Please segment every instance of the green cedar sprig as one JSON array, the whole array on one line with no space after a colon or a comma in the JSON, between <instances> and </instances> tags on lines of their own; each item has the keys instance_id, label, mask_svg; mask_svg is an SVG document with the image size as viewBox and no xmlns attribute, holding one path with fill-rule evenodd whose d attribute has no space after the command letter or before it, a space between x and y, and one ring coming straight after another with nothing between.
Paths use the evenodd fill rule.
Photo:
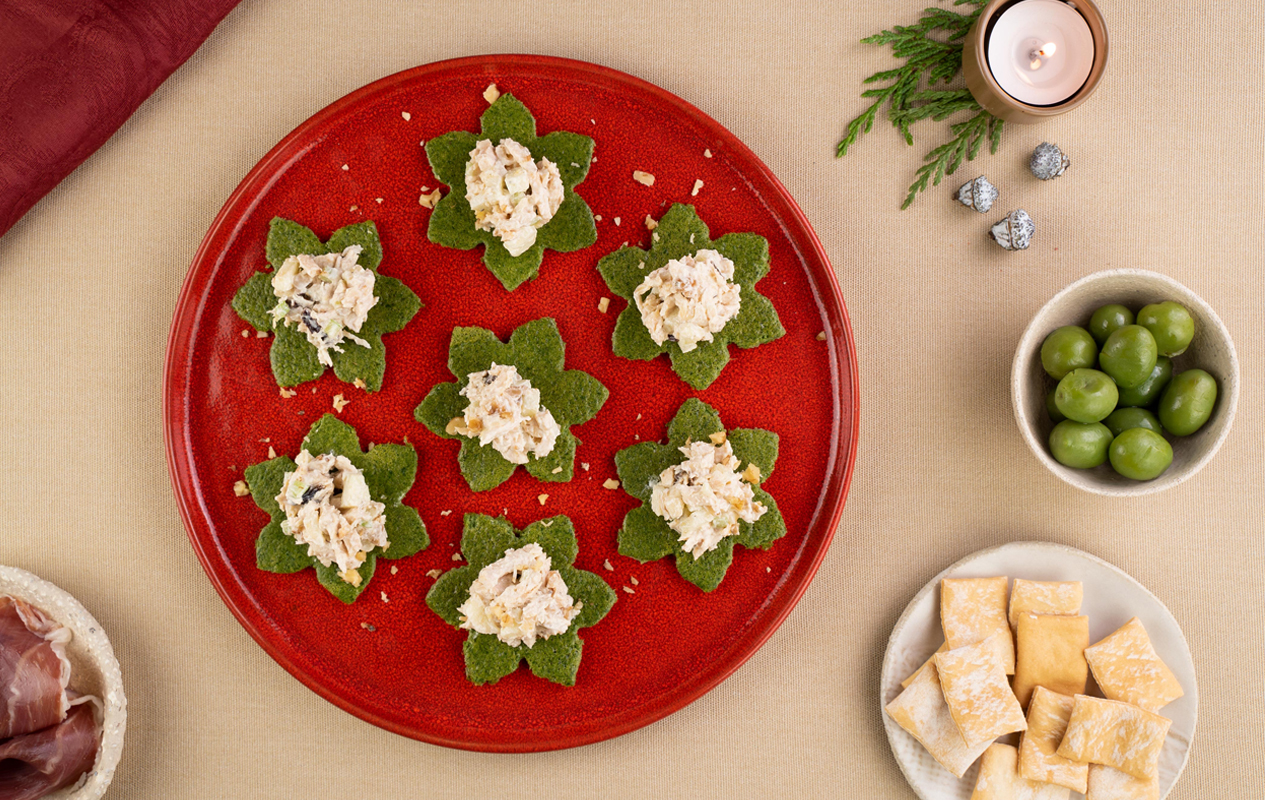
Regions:
<instances>
[{"instance_id":1,"label":"green cedar sprig","mask_svg":"<svg viewBox=\"0 0 1265 800\"><path fill-rule=\"evenodd\" d=\"M951 125L952 140L932 150L926 157L902 206L906 209L929 182L937 186L943 176L954 172L964 158L974 160L986 135L992 153L997 152L1003 121L982 109L966 89L931 89L937 82L949 83L961 69L964 38L980 13L986 0L955 0L954 5L975 6L969 14L938 8L926 8L919 22L910 26L897 26L861 40L864 44L890 44L894 56L907 62L903 66L871 75L864 83L889 83L885 86L865 90L861 95L874 101L866 110L849 122L844 136L837 148L837 156L842 157L861 136L870 131L880 109L887 103L887 117L909 145L914 145L909 125L923 119L944 120L958 112L973 111L975 115L969 120ZM920 89L924 79L928 88Z\"/></svg>"}]
</instances>

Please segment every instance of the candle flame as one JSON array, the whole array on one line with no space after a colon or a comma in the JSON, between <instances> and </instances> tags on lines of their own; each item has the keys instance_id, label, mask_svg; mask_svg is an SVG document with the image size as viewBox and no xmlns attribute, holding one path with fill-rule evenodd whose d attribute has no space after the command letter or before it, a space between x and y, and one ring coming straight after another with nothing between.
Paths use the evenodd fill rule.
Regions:
<instances>
[{"instance_id":1,"label":"candle flame","mask_svg":"<svg viewBox=\"0 0 1265 800\"><path fill-rule=\"evenodd\" d=\"M1044 44L1040 50L1038 50L1037 54L1048 58L1054 55L1057 50L1056 44L1052 42Z\"/></svg>"}]
</instances>

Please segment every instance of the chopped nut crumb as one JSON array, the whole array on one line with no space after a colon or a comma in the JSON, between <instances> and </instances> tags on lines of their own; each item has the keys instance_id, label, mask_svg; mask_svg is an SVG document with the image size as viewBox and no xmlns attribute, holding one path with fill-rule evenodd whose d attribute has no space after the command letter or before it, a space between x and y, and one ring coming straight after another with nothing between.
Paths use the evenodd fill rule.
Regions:
<instances>
[{"instance_id":1,"label":"chopped nut crumb","mask_svg":"<svg viewBox=\"0 0 1265 800\"><path fill-rule=\"evenodd\" d=\"M655 243L659 241L659 235L657 231L652 233L652 239ZM638 266L640 268L644 267L644 263Z\"/></svg>"},{"instance_id":2,"label":"chopped nut crumb","mask_svg":"<svg viewBox=\"0 0 1265 800\"><path fill-rule=\"evenodd\" d=\"M640 413L638 413L635 419L637 420L635 421L639 421L642 419L643 415Z\"/></svg>"},{"instance_id":3,"label":"chopped nut crumb","mask_svg":"<svg viewBox=\"0 0 1265 800\"><path fill-rule=\"evenodd\" d=\"M551 527L553 523L553 519L548 519L546 520L541 520L540 523L542 527Z\"/></svg>"},{"instance_id":4,"label":"chopped nut crumb","mask_svg":"<svg viewBox=\"0 0 1265 800\"><path fill-rule=\"evenodd\" d=\"M544 493L538 495L537 500L541 506L545 505L548 499L549 495Z\"/></svg>"},{"instance_id":5,"label":"chopped nut crumb","mask_svg":"<svg viewBox=\"0 0 1265 800\"><path fill-rule=\"evenodd\" d=\"M402 111L401 114L402 118L406 121L408 121L412 118L410 113L406 111Z\"/></svg>"},{"instance_id":6,"label":"chopped nut crumb","mask_svg":"<svg viewBox=\"0 0 1265 800\"><path fill-rule=\"evenodd\" d=\"M451 560L455 561L459 561L463 560L463 556L460 552L456 552L452 555Z\"/></svg>"},{"instance_id":7,"label":"chopped nut crumb","mask_svg":"<svg viewBox=\"0 0 1265 800\"><path fill-rule=\"evenodd\" d=\"M234 465L230 465L229 468L228 468L230 472L236 472L238 468Z\"/></svg>"},{"instance_id":8,"label":"chopped nut crumb","mask_svg":"<svg viewBox=\"0 0 1265 800\"><path fill-rule=\"evenodd\" d=\"M634 434L634 440L639 442L640 438L639 434Z\"/></svg>"},{"instance_id":9,"label":"chopped nut crumb","mask_svg":"<svg viewBox=\"0 0 1265 800\"><path fill-rule=\"evenodd\" d=\"M590 122L594 125L596 124L594 119L591 118Z\"/></svg>"},{"instance_id":10,"label":"chopped nut crumb","mask_svg":"<svg viewBox=\"0 0 1265 800\"><path fill-rule=\"evenodd\" d=\"M817 341L825 341L827 337L825 331L820 331L816 336Z\"/></svg>"},{"instance_id":11,"label":"chopped nut crumb","mask_svg":"<svg viewBox=\"0 0 1265 800\"><path fill-rule=\"evenodd\" d=\"M630 582L635 586L639 585L639 583L638 579L634 576L630 576Z\"/></svg>"},{"instance_id":12,"label":"chopped nut crumb","mask_svg":"<svg viewBox=\"0 0 1265 800\"><path fill-rule=\"evenodd\" d=\"M621 217L617 216L613 218L613 221L616 226L620 226L621 224Z\"/></svg>"},{"instance_id":13,"label":"chopped nut crumb","mask_svg":"<svg viewBox=\"0 0 1265 800\"><path fill-rule=\"evenodd\" d=\"M625 593L632 594L636 593L633 589L627 586L623 586L622 589Z\"/></svg>"},{"instance_id":14,"label":"chopped nut crumb","mask_svg":"<svg viewBox=\"0 0 1265 800\"><path fill-rule=\"evenodd\" d=\"M634 180L646 186L653 186L655 180L655 176L649 173L639 170L635 170L632 175Z\"/></svg>"},{"instance_id":15,"label":"chopped nut crumb","mask_svg":"<svg viewBox=\"0 0 1265 800\"><path fill-rule=\"evenodd\" d=\"M603 487L611 490L619 488L620 484L618 480L607 478L603 483Z\"/></svg>"},{"instance_id":16,"label":"chopped nut crumb","mask_svg":"<svg viewBox=\"0 0 1265 800\"><path fill-rule=\"evenodd\" d=\"M234 494L239 497L250 495L250 492L244 480L237 480L233 486Z\"/></svg>"},{"instance_id":17,"label":"chopped nut crumb","mask_svg":"<svg viewBox=\"0 0 1265 800\"><path fill-rule=\"evenodd\" d=\"M707 158L712 158L712 153L709 149L705 149L704 152L704 156Z\"/></svg>"},{"instance_id":18,"label":"chopped nut crumb","mask_svg":"<svg viewBox=\"0 0 1265 800\"><path fill-rule=\"evenodd\" d=\"M718 446L724 443L727 439L727 435L725 431L719 431L709 435L709 439L714 445Z\"/></svg>"},{"instance_id":19,"label":"chopped nut crumb","mask_svg":"<svg viewBox=\"0 0 1265 800\"><path fill-rule=\"evenodd\" d=\"M250 333L249 329L242 329L241 334L242 338L249 338L250 334Z\"/></svg>"},{"instance_id":20,"label":"chopped nut crumb","mask_svg":"<svg viewBox=\"0 0 1265 800\"><path fill-rule=\"evenodd\" d=\"M360 624L362 628L370 632L376 632L376 627L369 623L365 622L361 622Z\"/></svg>"},{"instance_id":21,"label":"chopped nut crumb","mask_svg":"<svg viewBox=\"0 0 1265 800\"><path fill-rule=\"evenodd\" d=\"M645 220L645 227L649 230L653 231L658 226L658 222L651 217L650 215L646 215Z\"/></svg>"},{"instance_id":22,"label":"chopped nut crumb","mask_svg":"<svg viewBox=\"0 0 1265 800\"><path fill-rule=\"evenodd\" d=\"M341 169L345 171L349 170L349 165L345 163L345 164L342 165Z\"/></svg>"},{"instance_id":23,"label":"chopped nut crumb","mask_svg":"<svg viewBox=\"0 0 1265 800\"><path fill-rule=\"evenodd\" d=\"M594 156L590 159L591 163L595 163L597 162L597 158L598 157Z\"/></svg>"},{"instance_id":24,"label":"chopped nut crumb","mask_svg":"<svg viewBox=\"0 0 1265 800\"><path fill-rule=\"evenodd\" d=\"M700 179L696 179L696 180L691 191L691 196L697 196L704 185L704 182Z\"/></svg>"},{"instance_id":25,"label":"chopped nut crumb","mask_svg":"<svg viewBox=\"0 0 1265 800\"><path fill-rule=\"evenodd\" d=\"M311 388L311 392L314 396L317 392L317 386L316 388L315 386Z\"/></svg>"},{"instance_id":26,"label":"chopped nut crumb","mask_svg":"<svg viewBox=\"0 0 1265 800\"><path fill-rule=\"evenodd\" d=\"M405 434L402 438L402 442L405 444L411 444L410 442L407 434Z\"/></svg>"},{"instance_id":27,"label":"chopped nut crumb","mask_svg":"<svg viewBox=\"0 0 1265 800\"><path fill-rule=\"evenodd\" d=\"M597 307L600 313L606 313L609 307L610 301L609 297L601 297Z\"/></svg>"},{"instance_id":28,"label":"chopped nut crumb","mask_svg":"<svg viewBox=\"0 0 1265 800\"><path fill-rule=\"evenodd\" d=\"M645 266L645 262L643 262L645 261L639 262L638 267L639 270L644 270ZM655 241L657 241L657 234L653 234Z\"/></svg>"},{"instance_id":29,"label":"chopped nut crumb","mask_svg":"<svg viewBox=\"0 0 1265 800\"><path fill-rule=\"evenodd\" d=\"M381 601L385 603L389 602L388 596L385 591L380 591L380 595Z\"/></svg>"},{"instance_id":30,"label":"chopped nut crumb","mask_svg":"<svg viewBox=\"0 0 1265 800\"><path fill-rule=\"evenodd\" d=\"M433 209L438 202L442 198L441 190L437 188L430 193L426 193L426 187L423 186L422 193L419 198L419 205L425 208Z\"/></svg>"},{"instance_id":31,"label":"chopped nut crumb","mask_svg":"<svg viewBox=\"0 0 1265 800\"><path fill-rule=\"evenodd\" d=\"M277 457L275 450L271 445L268 450L268 456L270 460Z\"/></svg>"},{"instance_id":32,"label":"chopped nut crumb","mask_svg":"<svg viewBox=\"0 0 1265 800\"><path fill-rule=\"evenodd\" d=\"M358 210L358 205L353 205L349 208L349 212L354 212Z\"/></svg>"},{"instance_id":33,"label":"chopped nut crumb","mask_svg":"<svg viewBox=\"0 0 1265 800\"><path fill-rule=\"evenodd\" d=\"M742 478L752 484L759 485L761 478L761 472L758 466L753 463L749 463L747 468L742 474Z\"/></svg>"},{"instance_id":34,"label":"chopped nut crumb","mask_svg":"<svg viewBox=\"0 0 1265 800\"><path fill-rule=\"evenodd\" d=\"M446 426L445 431L448 435L455 435L458 427L464 426L464 417L455 417L450 420Z\"/></svg>"},{"instance_id":35,"label":"chopped nut crumb","mask_svg":"<svg viewBox=\"0 0 1265 800\"><path fill-rule=\"evenodd\" d=\"M587 472L590 468L590 464L587 462L581 462L581 466L583 470Z\"/></svg>"},{"instance_id":36,"label":"chopped nut crumb","mask_svg":"<svg viewBox=\"0 0 1265 800\"><path fill-rule=\"evenodd\" d=\"M441 570L437 569L431 569L426 574L429 578L435 579L439 577L443 574Z\"/></svg>"},{"instance_id":37,"label":"chopped nut crumb","mask_svg":"<svg viewBox=\"0 0 1265 800\"><path fill-rule=\"evenodd\" d=\"M559 466L551 470L551 474L558 474L562 473L563 469L563 468Z\"/></svg>"},{"instance_id":38,"label":"chopped nut crumb","mask_svg":"<svg viewBox=\"0 0 1265 800\"><path fill-rule=\"evenodd\" d=\"M366 452L370 452L374 449L375 445L375 443L371 441L370 441L367 446L366 448Z\"/></svg>"},{"instance_id":39,"label":"chopped nut crumb","mask_svg":"<svg viewBox=\"0 0 1265 800\"><path fill-rule=\"evenodd\" d=\"M384 198L380 197L376 198L375 197L376 203L380 204L384 202Z\"/></svg>"},{"instance_id":40,"label":"chopped nut crumb","mask_svg":"<svg viewBox=\"0 0 1265 800\"><path fill-rule=\"evenodd\" d=\"M500 96L500 92L495 83L491 83L485 90L483 94L484 99L490 104L495 102Z\"/></svg>"},{"instance_id":41,"label":"chopped nut crumb","mask_svg":"<svg viewBox=\"0 0 1265 800\"><path fill-rule=\"evenodd\" d=\"M340 413L351 401L347 399L340 393L331 398L333 407L337 413Z\"/></svg>"},{"instance_id":42,"label":"chopped nut crumb","mask_svg":"<svg viewBox=\"0 0 1265 800\"><path fill-rule=\"evenodd\" d=\"M270 331L256 331L256 338L266 338L270 336Z\"/></svg>"},{"instance_id":43,"label":"chopped nut crumb","mask_svg":"<svg viewBox=\"0 0 1265 800\"><path fill-rule=\"evenodd\" d=\"M259 443L269 443L271 442L271 438L269 437L259 438Z\"/></svg>"},{"instance_id":44,"label":"chopped nut crumb","mask_svg":"<svg viewBox=\"0 0 1265 800\"><path fill-rule=\"evenodd\" d=\"M605 559L603 563L603 567L608 571L614 571L614 568L609 559Z\"/></svg>"},{"instance_id":45,"label":"chopped nut crumb","mask_svg":"<svg viewBox=\"0 0 1265 800\"><path fill-rule=\"evenodd\" d=\"M357 377L352 381L354 386L363 390L367 389L367 385L361 378Z\"/></svg>"},{"instance_id":46,"label":"chopped nut crumb","mask_svg":"<svg viewBox=\"0 0 1265 800\"><path fill-rule=\"evenodd\" d=\"M771 573L771 567L766 566L766 573Z\"/></svg>"},{"instance_id":47,"label":"chopped nut crumb","mask_svg":"<svg viewBox=\"0 0 1265 800\"><path fill-rule=\"evenodd\" d=\"M391 569L391 574L398 574L398 566L392 564Z\"/></svg>"},{"instance_id":48,"label":"chopped nut crumb","mask_svg":"<svg viewBox=\"0 0 1265 800\"><path fill-rule=\"evenodd\" d=\"M444 517L448 516L452 514L452 509L447 509L449 510L444 510L440 512L440 515Z\"/></svg>"},{"instance_id":49,"label":"chopped nut crumb","mask_svg":"<svg viewBox=\"0 0 1265 800\"><path fill-rule=\"evenodd\" d=\"M594 214L594 218L596 222L601 222L603 218L602 219L602 215L598 214Z\"/></svg>"}]
</instances>

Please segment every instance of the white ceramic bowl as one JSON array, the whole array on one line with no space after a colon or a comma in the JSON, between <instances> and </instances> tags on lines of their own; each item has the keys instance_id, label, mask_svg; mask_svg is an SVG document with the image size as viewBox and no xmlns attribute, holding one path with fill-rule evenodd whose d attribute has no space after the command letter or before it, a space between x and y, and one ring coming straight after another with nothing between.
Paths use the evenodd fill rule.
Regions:
<instances>
[{"instance_id":1,"label":"white ceramic bowl","mask_svg":"<svg viewBox=\"0 0 1265 800\"><path fill-rule=\"evenodd\" d=\"M119 664L102 627L77 599L55 585L19 568L0 565L0 595L14 596L31 604L71 631L73 636L65 652L71 663L71 689L100 698L104 713L102 739L93 767L79 782L48 795L49 800L97 800L103 796L111 781L120 758L126 726L126 703Z\"/></svg>"},{"instance_id":2,"label":"white ceramic bowl","mask_svg":"<svg viewBox=\"0 0 1265 800\"><path fill-rule=\"evenodd\" d=\"M1055 295L1034 317L1018 343L1012 367L1011 395L1016 423L1031 451L1055 476L1078 488L1105 496L1138 496L1159 492L1189 479L1213 458L1229 433L1236 411L1239 389L1239 364L1228 330L1210 306L1201 297L1168 276L1146 270L1119 269L1098 272L1076 281ZM1173 447L1173 463L1161 476L1151 481L1140 482L1121 477L1107 463L1092 470L1071 469L1055 461L1048 450L1048 439L1054 425L1046 410L1046 395L1055 386L1041 366L1040 349L1047 334L1064 325L1087 326L1093 311L1108 303L1121 303L1135 312L1147 304L1166 300L1178 302L1189 310L1195 322L1195 336L1187 351L1173 360L1174 374L1196 367L1208 371L1218 382L1218 399L1210 420L1195 434L1184 437L1166 436Z\"/></svg>"}]
</instances>

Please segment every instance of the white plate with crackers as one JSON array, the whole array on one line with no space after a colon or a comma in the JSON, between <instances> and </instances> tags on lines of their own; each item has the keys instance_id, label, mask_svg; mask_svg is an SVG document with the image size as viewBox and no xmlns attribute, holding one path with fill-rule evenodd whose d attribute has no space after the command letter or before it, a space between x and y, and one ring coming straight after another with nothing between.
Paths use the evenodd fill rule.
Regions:
<instances>
[{"instance_id":1,"label":"white plate with crackers","mask_svg":"<svg viewBox=\"0 0 1265 800\"><path fill-rule=\"evenodd\" d=\"M1007 577L1032 582L1080 582L1081 592L1074 609L1035 612L1041 614L1071 614L1086 618L1090 645L1135 630L1140 622L1153 657L1161 661L1170 687L1175 679L1177 699L1163 698L1149 709L1171 723L1153 762L1150 790L1098 796L1166 798L1184 769L1196 728L1198 696L1194 667L1188 644L1176 620L1160 600L1129 575L1109 563L1077 549L1049 542L1017 542L976 552L948 567L923 587L906 608L893 629L883 661L880 702L885 707L903 693L902 681L910 679L945 643L940 600L942 580ZM971 800L980 768L979 747L973 748L969 760L973 762L960 779L938 762L919 741L885 711L884 724L895 758L912 789L923 800ZM1117 694L1099 687L1094 677L1105 674L1112 665L1092 662L1084 695L1095 698ZM1020 735L1012 732L995 740L1000 743L1019 745ZM1059 797L1084 798L1080 792L1060 789ZM1107 773L1123 776L1115 770L1094 766L1105 782ZM1093 703L1120 706L1124 704L1094 699Z\"/></svg>"}]
</instances>

